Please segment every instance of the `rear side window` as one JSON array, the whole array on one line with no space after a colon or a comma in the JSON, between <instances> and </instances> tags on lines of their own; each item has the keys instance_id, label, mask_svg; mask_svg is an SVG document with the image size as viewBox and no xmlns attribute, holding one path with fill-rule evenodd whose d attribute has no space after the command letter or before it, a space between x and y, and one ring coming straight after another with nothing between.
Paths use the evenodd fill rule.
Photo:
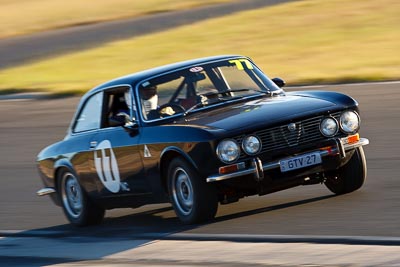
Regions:
<instances>
[{"instance_id":1,"label":"rear side window","mask_svg":"<svg viewBox=\"0 0 400 267\"><path fill-rule=\"evenodd\" d=\"M94 95L87 100L80 113L75 123L74 128L74 132L81 132L85 131L94 130L100 128L101 117L102 103L102 92L101 92Z\"/></svg>"}]
</instances>

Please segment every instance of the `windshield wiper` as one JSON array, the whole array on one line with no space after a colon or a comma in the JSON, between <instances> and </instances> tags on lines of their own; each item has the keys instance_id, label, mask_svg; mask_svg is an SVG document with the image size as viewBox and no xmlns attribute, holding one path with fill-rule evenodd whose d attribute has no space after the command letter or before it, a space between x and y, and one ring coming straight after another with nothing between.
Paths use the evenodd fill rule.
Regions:
<instances>
[{"instance_id":1,"label":"windshield wiper","mask_svg":"<svg viewBox=\"0 0 400 267\"><path fill-rule=\"evenodd\" d=\"M200 107L210 106L211 105L220 103L225 102L231 101L232 100L236 100L243 97L244 96L236 96L225 99L221 98L215 99L218 100L212 103L213 104L200 102L191 107L183 113L183 116L185 116L187 115L195 109L199 108ZM210 94L213 95L215 94Z\"/></svg>"},{"instance_id":2,"label":"windshield wiper","mask_svg":"<svg viewBox=\"0 0 400 267\"><path fill-rule=\"evenodd\" d=\"M205 94L202 95L206 97L212 96L229 93L234 92L238 92L253 91L264 94L270 96L274 96L276 93L272 91L265 91L254 89L250 89L245 88L241 89L231 89L223 91L215 92L209 92ZM241 98L245 98L250 97L247 95L243 95L245 96L229 96L229 98L218 98L217 101L212 103L213 104L235 100ZM187 116L191 111L200 107L208 106L209 104L201 102L200 102L187 109L183 114L183 116Z\"/></svg>"},{"instance_id":3,"label":"windshield wiper","mask_svg":"<svg viewBox=\"0 0 400 267\"><path fill-rule=\"evenodd\" d=\"M184 112L183 115L184 117L188 115L189 113L195 109L200 107L204 107L205 105L204 103L200 102L196 104L191 107Z\"/></svg>"},{"instance_id":4,"label":"windshield wiper","mask_svg":"<svg viewBox=\"0 0 400 267\"><path fill-rule=\"evenodd\" d=\"M216 92L212 92L205 94L206 96L213 95L225 94L230 93L241 92L252 91L260 93L271 96L272 96L275 94L271 91L266 91L254 89L244 88L242 89L230 89L223 91Z\"/></svg>"}]
</instances>

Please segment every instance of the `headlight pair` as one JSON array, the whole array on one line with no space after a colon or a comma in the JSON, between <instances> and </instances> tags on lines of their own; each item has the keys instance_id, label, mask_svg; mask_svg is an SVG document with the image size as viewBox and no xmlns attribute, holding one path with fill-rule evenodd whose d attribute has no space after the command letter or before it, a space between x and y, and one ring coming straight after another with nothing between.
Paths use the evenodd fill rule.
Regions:
<instances>
[{"instance_id":1,"label":"headlight pair","mask_svg":"<svg viewBox=\"0 0 400 267\"><path fill-rule=\"evenodd\" d=\"M227 163L231 163L237 160L240 156L241 151L239 146L235 140L231 139L227 139L220 142L217 147L216 151L217 155L222 162ZM244 138L242 142L242 148L246 154L251 155L258 153L261 149L261 142L258 137L253 135L249 135Z\"/></svg>"},{"instance_id":2,"label":"headlight pair","mask_svg":"<svg viewBox=\"0 0 400 267\"><path fill-rule=\"evenodd\" d=\"M320 124L320 129L321 133L325 136L330 137L334 136L338 132L339 128L345 133L348 134L352 134L358 131L360 126L360 119L357 113L353 111L346 111L341 114L339 120L339 124L336 119L332 117L328 117L322 120Z\"/></svg>"}]
</instances>

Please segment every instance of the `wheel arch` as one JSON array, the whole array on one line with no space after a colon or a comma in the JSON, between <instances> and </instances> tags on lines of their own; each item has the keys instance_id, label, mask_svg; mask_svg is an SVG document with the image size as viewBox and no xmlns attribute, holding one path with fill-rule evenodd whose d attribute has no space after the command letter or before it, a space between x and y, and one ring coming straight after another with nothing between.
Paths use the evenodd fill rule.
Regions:
<instances>
[{"instance_id":1,"label":"wheel arch","mask_svg":"<svg viewBox=\"0 0 400 267\"><path fill-rule=\"evenodd\" d=\"M67 160L60 160L54 167L54 175L56 191L57 191L56 197L59 202L59 205L62 206L64 213L68 220L73 224L77 226L84 226L98 224L104 219L105 208L91 201L88 196L87 192L81 182L79 177L72 164ZM81 208L76 216L71 215L71 208L66 208L65 200L63 200L60 190L62 190L59 186L63 178L63 173L67 173L67 172L71 173L80 185L79 187L82 191L81 200L82 207Z\"/></svg>"},{"instance_id":2,"label":"wheel arch","mask_svg":"<svg viewBox=\"0 0 400 267\"><path fill-rule=\"evenodd\" d=\"M168 191L167 186L167 171L169 164L174 158L179 157L183 158L185 160L190 164L197 170L198 170L198 166L197 165L190 156L181 149L177 147L168 147L163 150L160 156L160 163L159 167L161 183L162 186L166 193Z\"/></svg>"},{"instance_id":3,"label":"wheel arch","mask_svg":"<svg viewBox=\"0 0 400 267\"><path fill-rule=\"evenodd\" d=\"M54 168L54 186L57 192L59 192L58 183L59 185L60 173L64 170L73 172L74 176L75 174L78 180L80 178L77 176L75 171L72 165L69 161L64 159L65 160L60 160L55 163Z\"/></svg>"}]
</instances>

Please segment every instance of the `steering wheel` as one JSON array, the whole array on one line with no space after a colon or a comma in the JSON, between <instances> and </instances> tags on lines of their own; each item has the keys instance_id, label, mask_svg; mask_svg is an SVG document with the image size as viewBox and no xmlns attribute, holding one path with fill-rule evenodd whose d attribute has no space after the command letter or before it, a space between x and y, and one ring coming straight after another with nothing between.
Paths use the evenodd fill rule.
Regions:
<instances>
[{"instance_id":1,"label":"steering wheel","mask_svg":"<svg viewBox=\"0 0 400 267\"><path fill-rule=\"evenodd\" d=\"M170 102L162 105L158 108L158 111L161 117L169 116L173 115L177 113L185 112L186 110L184 107L179 104ZM173 109L173 113L169 110ZM167 108L169 107L170 109Z\"/></svg>"}]
</instances>

